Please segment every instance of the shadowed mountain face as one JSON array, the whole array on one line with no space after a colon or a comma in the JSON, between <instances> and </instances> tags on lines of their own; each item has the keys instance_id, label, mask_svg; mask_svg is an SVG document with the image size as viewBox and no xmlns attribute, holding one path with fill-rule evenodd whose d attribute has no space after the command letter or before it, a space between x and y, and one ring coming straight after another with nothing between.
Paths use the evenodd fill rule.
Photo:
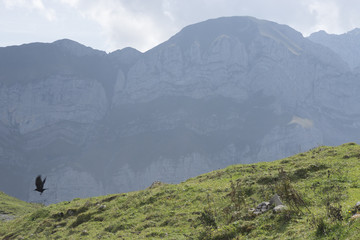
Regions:
<instances>
[{"instance_id":1,"label":"shadowed mountain face","mask_svg":"<svg viewBox=\"0 0 360 240\"><path fill-rule=\"evenodd\" d=\"M360 51L360 29L356 28L346 33L339 35L332 34L328 34L324 31L320 31L312 34L308 38L313 41L321 44L329 48L339 55L340 57L348 63L351 68L360 73L360 57L359 59Z\"/></svg>"},{"instance_id":2,"label":"shadowed mountain face","mask_svg":"<svg viewBox=\"0 0 360 240\"><path fill-rule=\"evenodd\" d=\"M129 191L147 187L154 181L179 182L193 176L232 164L275 160L323 144L330 145L359 140L355 134L359 127L360 110L358 92L360 87L357 75L352 72L348 62L328 48L304 38L301 34L286 26L249 17L232 17L211 20L188 26L167 41L144 53L128 48L108 54L81 45L70 40L62 40L49 44L37 43L11 47L0 48L0 190L24 200L50 203L74 198ZM33 177L39 174L47 175L47 190L41 197L33 192ZM7 184L8 179L13 179L13 187Z\"/></svg>"}]
</instances>

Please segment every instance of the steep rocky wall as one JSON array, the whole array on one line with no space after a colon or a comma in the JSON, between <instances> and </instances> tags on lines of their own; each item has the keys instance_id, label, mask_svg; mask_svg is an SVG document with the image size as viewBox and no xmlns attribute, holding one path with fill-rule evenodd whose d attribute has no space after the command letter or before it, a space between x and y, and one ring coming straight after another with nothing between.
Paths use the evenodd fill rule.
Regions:
<instances>
[{"instance_id":1,"label":"steep rocky wall","mask_svg":"<svg viewBox=\"0 0 360 240\"><path fill-rule=\"evenodd\" d=\"M22 199L46 204L76 198L142 189L157 180L173 183L232 164L274 160L294 154L322 144L340 144L347 141L358 141L356 134L359 128L360 113L358 92L360 87L357 76L339 56L329 49L306 39L299 33L287 26L247 17L232 17L212 20L189 26L165 42L144 54L129 48L109 54L91 49L65 39L48 45L33 45L0 49L0 62L16 70L0 72L0 189ZM34 177L39 174L47 176L46 191L41 196L34 191ZM35 51L49 61L41 60L31 65L35 55L29 54ZM12 66L9 56L21 58L18 66ZM47 53L41 53L43 48L48 49Z\"/></svg>"}]
</instances>

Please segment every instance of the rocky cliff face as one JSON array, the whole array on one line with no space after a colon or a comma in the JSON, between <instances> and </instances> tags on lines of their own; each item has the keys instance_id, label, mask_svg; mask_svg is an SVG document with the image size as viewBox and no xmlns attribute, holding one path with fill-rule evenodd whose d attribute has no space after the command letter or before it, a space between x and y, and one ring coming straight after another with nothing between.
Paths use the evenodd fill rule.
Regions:
<instances>
[{"instance_id":1,"label":"rocky cliff face","mask_svg":"<svg viewBox=\"0 0 360 240\"><path fill-rule=\"evenodd\" d=\"M147 187L154 181L179 182L196 175L232 164L275 160L323 144L339 144L349 141L357 141L359 137L354 134L359 127L358 92L360 85L349 64L328 48L303 38L301 34L286 26L249 17L233 17L216 19L188 26L167 41L145 53L129 48L109 54L88 48L69 40L62 40L49 44L32 44L15 47L0 48L0 189L21 199L48 203L109 193L130 191ZM32 191L34 178L39 173L47 176L46 184L49 189L41 196Z\"/></svg>"},{"instance_id":2,"label":"rocky cliff face","mask_svg":"<svg viewBox=\"0 0 360 240\"><path fill-rule=\"evenodd\" d=\"M320 31L312 34L309 37L310 40L325 46L329 48L339 55L342 59L348 63L351 68L355 70L356 68L359 73L360 65L360 29L357 28L341 35L329 34L324 31Z\"/></svg>"}]
</instances>

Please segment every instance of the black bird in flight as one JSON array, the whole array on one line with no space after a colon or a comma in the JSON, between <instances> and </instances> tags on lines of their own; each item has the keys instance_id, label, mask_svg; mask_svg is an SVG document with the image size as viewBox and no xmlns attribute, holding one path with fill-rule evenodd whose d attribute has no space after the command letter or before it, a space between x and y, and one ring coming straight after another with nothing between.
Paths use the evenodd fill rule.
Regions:
<instances>
[{"instance_id":1,"label":"black bird in flight","mask_svg":"<svg viewBox=\"0 0 360 240\"><path fill-rule=\"evenodd\" d=\"M39 175L36 177L35 186L36 184L36 189L33 190L36 191L40 192L40 196L46 189L44 187L45 182L46 180L46 176L43 181L41 178L41 175Z\"/></svg>"}]
</instances>

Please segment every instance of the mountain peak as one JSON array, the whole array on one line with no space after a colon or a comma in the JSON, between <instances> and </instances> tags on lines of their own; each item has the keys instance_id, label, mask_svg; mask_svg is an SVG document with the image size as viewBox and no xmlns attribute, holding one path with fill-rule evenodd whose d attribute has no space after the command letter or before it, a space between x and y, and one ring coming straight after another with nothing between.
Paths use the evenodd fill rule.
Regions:
<instances>
[{"instance_id":1,"label":"mountain peak","mask_svg":"<svg viewBox=\"0 0 360 240\"><path fill-rule=\"evenodd\" d=\"M127 47L120 50L116 50L116 51L110 53L109 56L114 59L119 63L125 68L127 69L137 61L142 54L141 52L134 48L128 47Z\"/></svg>"},{"instance_id":2,"label":"mountain peak","mask_svg":"<svg viewBox=\"0 0 360 240\"><path fill-rule=\"evenodd\" d=\"M360 53L359 47L360 32L360 28L356 28L340 35L334 34L329 34L324 31L315 32L308 37L311 41L318 43L327 47L339 55L343 60L347 62L351 69L358 69L360 65L359 55Z\"/></svg>"},{"instance_id":3,"label":"mountain peak","mask_svg":"<svg viewBox=\"0 0 360 240\"><path fill-rule=\"evenodd\" d=\"M126 55L130 54L135 55L140 54L142 53L138 50L134 48L130 47L126 47L120 50L117 50L110 53L110 54L115 55Z\"/></svg>"},{"instance_id":4,"label":"mountain peak","mask_svg":"<svg viewBox=\"0 0 360 240\"><path fill-rule=\"evenodd\" d=\"M259 37L270 38L280 43L293 50L298 49L297 45L303 38L302 34L293 29L288 26L269 21L246 16L234 16L232 17L224 17L213 19L190 25L184 28L178 33L172 37L166 42L163 44L176 44L184 49L188 48L195 42L199 43L205 49L210 46L214 39L218 38L220 36L226 36L237 39L245 45L249 44Z\"/></svg>"},{"instance_id":5,"label":"mountain peak","mask_svg":"<svg viewBox=\"0 0 360 240\"><path fill-rule=\"evenodd\" d=\"M62 40L58 40L52 43L53 44L62 48L66 49L75 55L80 56L97 55L102 55L106 54L104 51L96 50L90 47L88 47L70 39L60 39Z\"/></svg>"},{"instance_id":6,"label":"mountain peak","mask_svg":"<svg viewBox=\"0 0 360 240\"><path fill-rule=\"evenodd\" d=\"M53 44L62 46L73 45L83 46L83 47L85 46L73 40L69 39L65 39L67 38L63 39L60 39L53 42Z\"/></svg>"},{"instance_id":7,"label":"mountain peak","mask_svg":"<svg viewBox=\"0 0 360 240\"><path fill-rule=\"evenodd\" d=\"M347 32L346 34L348 34L354 36L360 35L360 28L356 28L352 30Z\"/></svg>"}]
</instances>

